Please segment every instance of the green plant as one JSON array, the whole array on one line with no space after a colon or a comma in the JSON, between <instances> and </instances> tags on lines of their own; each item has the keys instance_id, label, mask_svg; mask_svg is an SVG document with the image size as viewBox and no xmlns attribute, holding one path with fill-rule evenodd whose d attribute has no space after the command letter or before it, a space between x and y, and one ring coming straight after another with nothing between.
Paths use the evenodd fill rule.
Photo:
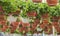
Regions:
<instances>
[{"instance_id":1,"label":"green plant","mask_svg":"<svg viewBox=\"0 0 60 36\"><path fill-rule=\"evenodd\" d=\"M23 5L21 9L22 11L21 16L23 17L27 17L27 13L30 11L37 11L38 6L32 2L26 1L28 2L23 2L25 3L21 5Z\"/></svg>"},{"instance_id":2,"label":"green plant","mask_svg":"<svg viewBox=\"0 0 60 36\"><path fill-rule=\"evenodd\" d=\"M39 6L40 15L41 14L49 13L49 9L48 11L49 7L47 4L41 3Z\"/></svg>"},{"instance_id":3,"label":"green plant","mask_svg":"<svg viewBox=\"0 0 60 36\"><path fill-rule=\"evenodd\" d=\"M9 1L5 0L0 0L0 4L2 5L3 9L6 14L12 12L16 12L14 11L18 10L18 2L15 0L7 0Z\"/></svg>"},{"instance_id":4,"label":"green plant","mask_svg":"<svg viewBox=\"0 0 60 36\"><path fill-rule=\"evenodd\" d=\"M59 7L57 6L53 6L55 7L50 7L49 12L50 10L49 14L52 16L60 16L58 15L59 11Z\"/></svg>"}]
</instances>

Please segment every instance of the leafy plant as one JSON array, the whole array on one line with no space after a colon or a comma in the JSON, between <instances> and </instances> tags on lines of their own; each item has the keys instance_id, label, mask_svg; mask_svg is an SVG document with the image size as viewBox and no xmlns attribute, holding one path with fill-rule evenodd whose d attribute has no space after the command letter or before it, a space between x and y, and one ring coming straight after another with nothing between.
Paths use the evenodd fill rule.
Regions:
<instances>
[{"instance_id":1,"label":"leafy plant","mask_svg":"<svg viewBox=\"0 0 60 36\"><path fill-rule=\"evenodd\" d=\"M50 10L49 14L52 16L60 16L58 14L59 10L58 12L59 7L57 6L53 6L55 7L50 7L49 12Z\"/></svg>"},{"instance_id":2,"label":"leafy plant","mask_svg":"<svg viewBox=\"0 0 60 36\"><path fill-rule=\"evenodd\" d=\"M27 12L32 11L37 11L37 7L38 9L37 5L32 2L28 1L27 2L23 2L25 3L21 5L23 5L21 9L22 11L21 16L23 17L27 17Z\"/></svg>"},{"instance_id":3,"label":"leafy plant","mask_svg":"<svg viewBox=\"0 0 60 36\"><path fill-rule=\"evenodd\" d=\"M48 11L49 7L47 4L41 3L39 6L40 15L41 14L49 13L49 9Z\"/></svg>"},{"instance_id":4,"label":"leafy plant","mask_svg":"<svg viewBox=\"0 0 60 36\"><path fill-rule=\"evenodd\" d=\"M17 9L18 11L18 2L15 0L0 0L0 3L3 7L4 12L6 13L15 12Z\"/></svg>"}]
</instances>

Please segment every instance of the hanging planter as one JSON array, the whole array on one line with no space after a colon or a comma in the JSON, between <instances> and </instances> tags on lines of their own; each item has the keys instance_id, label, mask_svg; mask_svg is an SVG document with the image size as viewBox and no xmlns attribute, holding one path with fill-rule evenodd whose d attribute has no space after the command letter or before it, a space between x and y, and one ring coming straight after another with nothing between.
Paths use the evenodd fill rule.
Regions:
<instances>
[{"instance_id":1,"label":"hanging planter","mask_svg":"<svg viewBox=\"0 0 60 36\"><path fill-rule=\"evenodd\" d=\"M57 5L58 1L59 0L47 0L47 4L50 6L54 6Z\"/></svg>"},{"instance_id":2,"label":"hanging planter","mask_svg":"<svg viewBox=\"0 0 60 36\"><path fill-rule=\"evenodd\" d=\"M6 25L6 20L1 20L0 23L2 25Z\"/></svg>"},{"instance_id":3,"label":"hanging planter","mask_svg":"<svg viewBox=\"0 0 60 36\"><path fill-rule=\"evenodd\" d=\"M50 24L48 24L45 29L45 31L44 29L45 33L49 35L50 33L51 35L53 31L52 30L52 25Z\"/></svg>"},{"instance_id":4,"label":"hanging planter","mask_svg":"<svg viewBox=\"0 0 60 36\"><path fill-rule=\"evenodd\" d=\"M32 0L33 2L40 3L43 1L41 0Z\"/></svg>"},{"instance_id":5,"label":"hanging planter","mask_svg":"<svg viewBox=\"0 0 60 36\"><path fill-rule=\"evenodd\" d=\"M5 20L5 15L4 14L0 14L0 20Z\"/></svg>"},{"instance_id":6,"label":"hanging planter","mask_svg":"<svg viewBox=\"0 0 60 36\"><path fill-rule=\"evenodd\" d=\"M49 24L49 21L47 20L43 20L42 23L45 24Z\"/></svg>"},{"instance_id":7,"label":"hanging planter","mask_svg":"<svg viewBox=\"0 0 60 36\"><path fill-rule=\"evenodd\" d=\"M35 19L34 23L39 24L40 23L40 19L36 18L38 19Z\"/></svg>"},{"instance_id":8,"label":"hanging planter","mask_svg":"<svg viewBox=\"0 0 60 36\"><path fill-rule=\"evenodd\" d=\"M12 12L8 14L11 15L15 16L20 14L20 10L15 11L17 12Z\"/></svg>"},{"instance_id":9,"label":"hanging planter","mask_svg":"<svg viewBox=\"0 0 60 36\"><path fill-rule=\"evenodd\" d=\"M31 11L27 12L27 14L28 17L33 17L37 16L37 13L34 11Z\"/></svg>"},{"instance_id":10,"label":"hanging planter","mask_svg":"<svg viewBox=\"0 0 60 36\"><path fill-rule=\"evenodd\" d=\"M24 27L20 27L22 28L19 28L19 32L21 32L23 34L28 32L28 28Z\"/></svg>"},{"instance_id":11,"label":"hanging planter","mask_svg":"<svg viewBox=\"0 0 60 36\"><path fill-rule=\"evenodd\" d=\"M54 26L56 28L60 27L59 26L58 22L52 22L52 26Z\"/></svg>"},{"instance_id":12,"label":"hanging planter","mask_svg":"<svg viewBox=\"0 0 60 36\"><path fill-rule=\"evenodd\" d=\"M58 22L59 18L60 17L54 16L52 16L52 21L54 21Z\"/></svg>"},{"instance_id":13,"label":"hanging planter","mask_svg":"<svg viewBox=\"0 0 60 36\"><path fill-rule=\"evenodd\" d=\"M47 13L45 13L41 15L42 18L45 19L43 18L48 18L49 16L49 14Z\"/></svg>"},{"instance_id":14,"label":"hanging planter","mask_svg":"<svg viewBox=\"0 0 60 36\"><path fill-rule=\"evenodd\" d=\"M1 31L3 32L7 32L5 31L9 28L8 27L7 25L3 25L3 27Z\"/></svg>"},{"instance_id":15,"label":"hanging planter","mask_svg":"<svg viewBox=\"0 0 60 36\"><path fill-rule=\"evenodd\" d=\"M54 28L56 29L58 35L60 35L60 27L59 26Z\"/></svg>"},{"instance_id":16,"label":"hanging planter","mask_svg":"<svg viewBox=\"0 0 60 36\"><path fill-rule=\"evenodd\" d=\"M0 4L0 12L4 12L2 6Z\"/></svg>"},{"instance_id":17,"label":"hanging planter","mask_svg":"<svg viewBox=\"0 0 60 36\"><path fill-rule=\"evenodd\" d=\"M48 8L49 8L47 4L41 4L40 7L39 12L40 10L40 14L42 19L46 19L49 18L49 12L50 12Z\"/></svg>"},{"instance_id":18,"label":"hanging planter","mask_svg":"<svg viewBox=\"0 0 60 36\"><path fill-rule=\"evenodd\" d=\"M30 24L28 23L22 23L22 26L25 27L30 27Z\"/></svg>"}]
</instances>

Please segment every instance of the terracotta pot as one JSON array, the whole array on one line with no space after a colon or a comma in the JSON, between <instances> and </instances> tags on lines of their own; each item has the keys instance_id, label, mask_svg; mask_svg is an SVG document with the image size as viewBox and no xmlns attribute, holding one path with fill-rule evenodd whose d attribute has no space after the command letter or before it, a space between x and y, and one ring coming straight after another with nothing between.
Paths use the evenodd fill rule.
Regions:
<instances>
[{"instance_id":1,"label":"terracotta pot","mask_svg":"<svg viewBox=\"0 0 60 36\"><path fill-rule=\"evenodd\" d=\"M31 29L30 27L30 31L32 31L32 32L36 30L36 27L32 27Z\"/></svg>"},{"instance_id":2,"label":"terracotta pot","mask_svg":"<svg viewBox=\"0 0 60 36\"><path fill-rule=\"evenodd\" d=\"M25 27L30 27L30 23L22 23L22 26Z\"/></svg>"},{"instance_id":3,"label":"terracotta pot","mask_svg":"<svg viewBox=\"0 0 60 36\"><path fill-rule=\"evenodd\" d=\"M5 25L6 25L6 20L2 20L1 19L0 24Z\"/></svg>"},{"instance_id":4,"label":"terracotta pot","mask_svg":"<svg viewBox=\"0 0 60 36\"><path fill-rule=\"evenodd\" d=\"M40 28L44 29L46 26L45 24L40 24Z\"/></svg>"},{"instance_id":5,"label":"terracotta pot","mask_svg":"<svg viewBox=\"0 0 60 36\"><path fill-rule=\"evenodd\" d=\"M32 24L32 26L31 24L32 28L36 28L37 26L37 24Z\"/></svg>"},{"instance_id":6,"label":"terracotta pot","mask_svg":"<svg viewBox=\"0 0 60 36\"><path fill-rule=\"evenodd\" d=\"M50 22L47 20L43 20L42 23L46 25Z\"/></svg>"},{"instance_id":7,"label":"terracotta pot","mask_svg":"<svg viewBox=\"0 0 60 36\"><path fill-rule=\"evenodd\" d=\"M40 19L35 19L34 23L39 24L40 23Z\"/></svg>"},{"instance_id":8,"label":"terracotta pot","mask_svg":"<svg viewBox=\"0 0 60 36\"><path fill-rule=\"evenodd\" d=\"M50 6L54 6L57 5L58 1L59 0L47 0L47 4Z\"/></svg>"},{"instance_id":9,"label":"terracotta pot","mask_svg":"<svg viewBox=\"0 0 60 36\"><path fill-rule=\"evenodd\" d=\"M46 34L52 34L53 33L52 29L48 28L44 30Z\"/></svg>"},{"instance_id":10,"label":"terracotta pot","mask_svg":"<svg viewBox=\"0 0 60 36\"><path fill-rule=\"evenodd\" d=\"M42 0L31 0L34 2L39 3L40 2L41 4Z\"/></svg>"},{"instance_id":11,"label":"terracotta pot","mask_svg":"<svg viewBox=\"0 0 60 36\"><path fill-rule=\"evenodd\" d=\"M20 28L19 27L19 32L21 32L26 31L24 33L28 32L28 29L24 27Z\"/></svg>"},{"instance_id":12,"label":"terracotta pot","mask_svg":"<svg viewBox=\"0 0 60 36\"><path fill-rule=\"evenodd\" d=\"M47 13L45 13L40 16L44 19L45 18L49 18L49 14Z\"/></svg>"},{"instance_id":13,"label":"terracotta pot","mask_svg":"<svg viewBox=\"0 0 60 36\"><path fill-rule=\"evenodd\" d=\"M19 22L13 22L12 21L11 26L17 27L19 24Z\"/></svg>"},{"instance_id":14,"label":"terracotta pot","mask_svg":"<svg viewBox=\"0 0 60 36\"><path fill-rule=\"evenodd\" d=\"M31 11L27 12L27 14L28 17L33 17L37 16L37 15L36 11Z\"/></svg>"},{"instance_id":15,"label":"terracotta pot","mask_svg":"<svg viewBox=\"0 0 60 36\"><path fill-rule=\"evenodd\" d=\"M0 6L0 12L4 12L2 6Z\"/></svg>"},{"instance_id":16,"label":"terracotta pot","mask_svg":"<svg viewBox=\"0 0 60 36\"><path fill-rule=\"evenodd\" d=\"M55 27L59 25L58 22L52 22L52 25Z\"/></svg>"},{"instance_id":17,"label":"terracotta pot","mask_svg":"<svg viewBox=\"0 0 60 36\"><path fill-rule=\"evenodd\" d=\"M3 20L5 20L4 16L5 17L4 13L3 15L2 13L0 16L0 21Z\"/></svg>"},{"instance_id":18,"label":"terracotta pot","mask_svg":"<svg viewBox=\"0 0 60 36\"><path fill-rule=\"evenodd\" d=\"M58 22L59 18L60 17L53 16L52 19L53 23L54 21Z\"/></svg>"},{"instance_id":19,"label":"terracotta pot","mask_svg":"<svg viewBox=\"0 0 60 36\"><path fill-rule=\"evenodd\" d=\"M57 27L56 29L59 34L60 32L60 27Z\"/></svg>"},{"instance_id":20,"label":"terracotta pot","mask_svg":"<svg viewBox=\"0 0 60 36\"><path fill-rule=\"evenodd\" d=\"M6 26L5 24L2 29L2 32L5 32L8 28L7 24Z\"/></svg>"},{"instance_id":21,"label":"terracotta pot","mask_svg":"<svg viewBox=\"0 0 60 36\"><path fill-rule=\"evenodd\" d=\"M10 33L14 33L14 31L16 30L12 29L11 28Z\"/></svg>"},{"instance_id":22,"label":"terracotta pot","mask_svg":"<svg viewBox=\"0 0 60 36\"><path fill-rule=\"evenodd\" d=\"M16 12L12 12L7 15L19 15L20 13L20 11L18 9Z\"/></svg>"}]
</instances>

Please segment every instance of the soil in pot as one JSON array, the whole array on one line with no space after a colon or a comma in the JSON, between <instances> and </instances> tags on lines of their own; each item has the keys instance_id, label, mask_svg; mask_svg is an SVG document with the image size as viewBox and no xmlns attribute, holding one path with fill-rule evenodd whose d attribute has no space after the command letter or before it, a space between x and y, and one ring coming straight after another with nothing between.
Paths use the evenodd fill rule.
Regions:
<instances>
[{"instance_id":1,"label":"soil in pot","mask_svg":"<svg viewBox=\"0 0 60 36\"><path fill-rule=\"evenodd\" d=\"M40 3L43 1L41 0L32 0L33 2Z\"/></svg>"},{"instance_id":2,"label":"soil in pot","mask_svg":"<svg viewBox=\"0 0 60 36\"><path fill-rule=\"evenodd\" d=\"M47 0L47 4L50 6L54 6L57 5L58 1L59 0Z\"/></svg>"}]
</instances>

